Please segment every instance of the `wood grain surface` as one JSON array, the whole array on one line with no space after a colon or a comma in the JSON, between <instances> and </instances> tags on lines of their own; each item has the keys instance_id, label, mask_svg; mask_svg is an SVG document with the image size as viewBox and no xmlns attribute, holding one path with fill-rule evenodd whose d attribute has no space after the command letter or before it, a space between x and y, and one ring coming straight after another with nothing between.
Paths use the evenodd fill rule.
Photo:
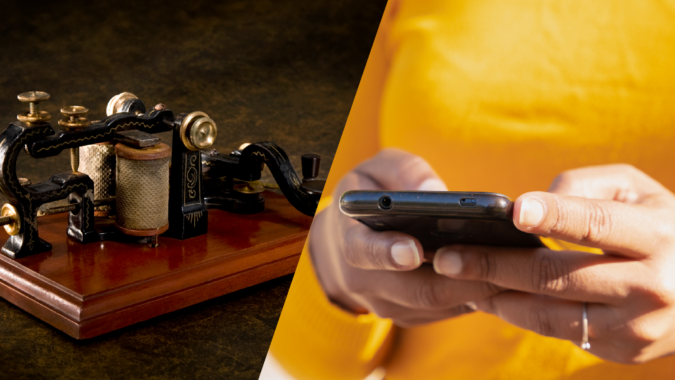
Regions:
<instances>
[{"instance_id":1,"label":"wood grain surface","mask_svg":"<svg viewBox=\"0 0 675 380\"><path fill-rule=\"evenodd\" d=\"M0 296L51 325L78 339L89 338L253 285L292 273L296 266L312 219L295 210L281 195L266 192L267 207L264 212L252 215L239 215L217 210L209 210L209 234L181 241L161 236L159 247L110 241L80 245L66 236L67 218L65 214L53 215L38 219L40 236L54 245L52 251L17 260L0 255ZM3 230L0 240L4 241L7 236Z\"/></svg>"}]
</instances>

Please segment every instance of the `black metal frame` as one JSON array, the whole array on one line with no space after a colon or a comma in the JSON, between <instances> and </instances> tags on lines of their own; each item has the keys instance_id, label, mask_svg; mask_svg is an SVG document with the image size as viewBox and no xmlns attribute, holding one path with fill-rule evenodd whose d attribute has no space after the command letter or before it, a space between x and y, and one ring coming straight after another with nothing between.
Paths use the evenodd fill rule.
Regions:
<instances>
[{"instance_id":1,"label":"black metal frame","mask_svg":"<svg viewBox=\"0 0 675 380\"><path fill-rule=\"evenodd\" d=\"M37 226L37 210L43 204L67 198L71 204L77 204L75 211L69 212L68 236L81 243L115 239L130 241L128 237L112 231L96 231L94 224L93 180L85 174L70 171L53 175L48 181L32 185L21 186L16 171L17 156L22 149L36 159L58 155L65 149L115 140L116 133L131 130L153 133L173 131L172 163L170 176L169 229L164 235L178 239L186 239L208 233L208 208L219 208L238 213L256 213L264 210L264 196L260 194L243 194L231 188L235 180L252 181L260 179L263 168L267 165L283 193L294 207L304 214L314 216L324 182L311 177L301 181L285 153L277 144L269 142L256 143L226 156L189 150L182 141L180 127L185 114L176 117L172 111L165 109L146 111L145 105L138 99L130 99L123 104L120 112L79 130L54 130L49 123L44 122L28 124L15 120L0 136L0 189L17 210L20 223L19 233L9 238L1 252L12 258L19 258L51 250L51 244L39 238ZM148 238L137 238L136 242L147 242ZM318 170L318 159L315 163L314 178ZM312 181L312 188L304 186L308 181ZM307 161L303 156L303 167Z\"/></svg>"},{"instance_id":2,"label":"black metal frame","mask_svg":"<svg viewBox=\"0 0 675 380\"><path fill-rule=\"evenodd\" d=\"M239 213L255 213L264 210L264 199L258 194L243 194L234 190L233 187L236 180L247 181L255 181L260 179L264 165L268 167L283 194L296 209L309 216L314 216L321 194L320 190L310 191L302 185L305 181L300 179L283 149L273 142L260 142L251 144L241 151L236 151L226 156L215 153L202 153L202 159L206 174L209 192L206 196L206 202L209 207L217 208Z\"/></svg>"}]
</instances>

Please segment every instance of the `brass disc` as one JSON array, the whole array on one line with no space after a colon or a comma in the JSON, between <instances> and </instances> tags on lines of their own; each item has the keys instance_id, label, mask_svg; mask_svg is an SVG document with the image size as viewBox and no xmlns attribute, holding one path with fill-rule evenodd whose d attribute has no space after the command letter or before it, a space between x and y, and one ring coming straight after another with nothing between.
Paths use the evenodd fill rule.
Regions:
<instances>
[{"instance_id":1,"label":"brass disc","mask_svg":"<svg viewBox=\"0 0 675 380\"><path fill-rule=\"evenodd\" d=\"M27 111L25 112L17 115L17 119L20 121L28 123L35 123L41 121L47 121L51 120L51 116L48 112L44 111L39 111L39 115L31 114Z\"/></svg>"},{"instance_id":2,"label":"brass disc","mask_svg":"<svg viewBox=\"0 0 675 380\"><path fill-rule=\"evenodd\" d=\"M86 115L89 111L86 107L82 106L68 106L61 109L61 113L67 116L82 116Z\"/></svg>"},{"instance_id":3,"label":"brass disc","mask_svg":"<svg viewBox=\"0 0 675 380\"><path fill-rule=\"evenodd\" d=\"M61 113L66 117L59 121L58 124L68 129L75 130L87 127L91 125L91 123L88 119L84 117L89 111L86 107L80 106L69 106L61 109ZM75 120L71 120L72 117Z\"/></svg>"},{"instance_id":4,"label":"brass disc","mask_svg":"<svg viewBox=\"0 0 675 380\"><path fill-rule=\"evenodd\" d=\"M213 145L217 136L217 131L215 123L210 118L206 117L207 118L200 118L194 122L194 123L190 128L190 142L196 147L200 150L206 149Z\"/></svg>"},{"instance_id":5,"label":"brass disc","mask_svg":"<svg viewBox=\"0 0 675 380\"><path fill-rule=\"evenodd\" d=\"M265 189L263 185L259 181L255 181L247 182L244 181L236 183L233 187L233 190L240 193L245 194L257 194L262 193Z\"/></svg>"},{"instance_id":6,"label":"brass disc","mask_svg":"<svg viewBox=\"0 0 675 380\"><path fill-rule=\"evenodd\" d=\"M9 235L13 236L19 233L21 225L20 223L18 210L12 205L7 203L2 206L2 208L0 212L1 216L5 217L9 217L13 220L11 223L4 225L5 230Z\"/></svg>"},{"instance_id":7,"label":"brass disc","mask_svg":"<svg viewBox=\"0 0 675 380\"><path fill-rule=\"evenodd\" d=\"M71 122L69 118L68 117L61 120L59 120L58 124L63 127L74 130L83 128L87 127L91 125L91 120L90 122L87 118L81 117L76 120L77 121Z\"/></svg>"},{"instance_id":8,"label":"brass disc","mask_svg":"<svg viewBox=\"0 0 675 380\"><path fill-rule=\"evenodd\" d=\"M194 151L206 149L213 145L217 136L217 128L215 122L211 119L203 112L197 111L189 114L184 118L181 124L180 131L181 140L188 149Z\"/></svg>"},{"instance_id":9,"label":"brass disc","mask_svg":"<svg viewBox=\"0 0 675 380\"><path fill-rule=\"evenodd\" d=\"M50 94L47 93L42 91L31 91L23 93L22 93L17 96L18 100L22 102L42 102L50 99Z\"/></svg>"}]
</instances>

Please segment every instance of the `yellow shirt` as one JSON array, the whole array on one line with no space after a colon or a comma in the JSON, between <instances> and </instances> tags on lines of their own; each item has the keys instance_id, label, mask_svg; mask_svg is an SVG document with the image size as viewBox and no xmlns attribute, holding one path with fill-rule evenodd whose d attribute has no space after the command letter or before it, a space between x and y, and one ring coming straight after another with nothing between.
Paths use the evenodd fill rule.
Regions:
<instances>
[{"instance_id":1,"label":"yellow shirt","mask_svg":"<svg viewBox=\"0 0 675 380\"><path fill-rule=\"evenodd\" d=\"M675 182L672 166L675 161L675 3L671 1L498 0L428 1L389 1L329 177L327 194L347 171L383 147L398 147L425 158L446 182L450 190L501 192L514 198L527 191L546 190L555 176L565 170L583 166L618 162L631 163L673 190ZM371 315L355 317L332 306L322 293L305 252L299 266L271 346L271 353L294 375L301 379L361 379L376 367L385 367L387 379L584 379L675 378L675 357L666 357L636 367L602 361L565 341L544 337L510 325L490 315L477 313L411 329L399 329Z\"/></svg>"}]
</instances>

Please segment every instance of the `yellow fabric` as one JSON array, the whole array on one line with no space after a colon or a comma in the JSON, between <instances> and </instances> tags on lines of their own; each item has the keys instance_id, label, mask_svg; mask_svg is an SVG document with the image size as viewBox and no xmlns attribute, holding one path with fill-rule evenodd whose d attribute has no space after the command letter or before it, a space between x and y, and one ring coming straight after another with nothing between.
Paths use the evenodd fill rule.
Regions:
<instances>
[{"instance_id":1,"label":"yellow fabric","mask_svg":"<svg viewBox=\"0 0 675 380\"><path fill-rule=\"evenodd\" d=\"M630 162L671 188L675 188L675 177L670 166L675 138L675 113L672 105L675 93L675 3L671 1L637 0L596 1L494 0L444 1L402 2L385 44L391 63L380 109L380 140L383 147L395 146L425 157L452 189L480 191L498 191L513 197L527 191L545 190L559 172L575 167L616 162Z\"/></svg>"},{"instance_id":2,"label":"yellow fabric","mask_svg":"<svg viewBox=\"0 0 675 380\"><path fill-rule=\"evenodd\" d=\"M290 373L300 379L362 379L372 372L383 359L391 343L393 325L390 320L378 318L374 315L354 315L332 306L321 290L311 265L309 254L305 248L302 255L285 304L293 307L285 307L278 324L285 327L276 330L271 351L282 363L295 363L287 368ZM322 197L319 207L319 212L332 201L332 197Z\"/></svg>"},{"instance_id":3,"label":"yellow fabric","mask_svg":"<svg viewBox=\"0 0 675 380\"><path fill-rule=\"evenodd\" d=\"M426 158L452 190L495 191L514 197L526 191L545 190L558 172L582 166L618 162L631 163L673 190L675 183L672 165L675 160L675 14L674 1L638 0L593 1L575 0L490 0L452 1L389 1L326 186L329 192L346 172L382 147L398 147ZM380 330L381 350L367 357L362 354L365 345L371 345L377 319L357 318L332 306L321 292L305 252L295 278L270 350L290 372L302 379L360 379L378 365L386 367L387 379L638 379L672 379L675 375L675 357L671 356L634 367L605 362L564 341L543 337L510 325L492 316L479 313L410 329Z\"/></svg>"}]
</instances>

